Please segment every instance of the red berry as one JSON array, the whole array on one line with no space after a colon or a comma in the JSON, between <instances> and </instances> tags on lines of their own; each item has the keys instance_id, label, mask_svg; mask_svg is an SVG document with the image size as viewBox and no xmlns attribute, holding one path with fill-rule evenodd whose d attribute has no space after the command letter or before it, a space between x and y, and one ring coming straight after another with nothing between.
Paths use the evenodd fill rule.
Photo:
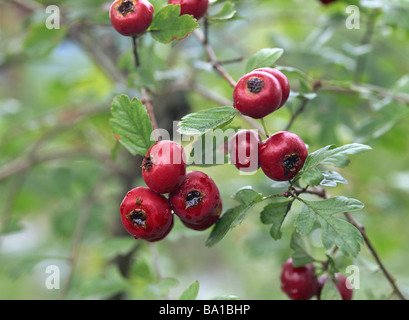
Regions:
<instances>
[{"instance_id":1,"label":"red berry","mask_svg":"<svg viewBox=\"0 0 409 320\"><path fill-rule=\"evenodd\" d=\"M335 275L336 282L334 282L335 285L337 289L341 296L342 300L351 300L353 295L353 289L352 289L348 280L344 275L337 273ZM323 287L327 281L328 280L328 276L329 275L325 274L318 279L319 285L318 292L317 297L318 295L318 299L320 299L321 292Z\"/></svg>"},{"instance_id":2,"label":"red berry","mask_svg":"<svg viewBox=\"0 0 409 320\"><path fill-rule=\"evenodd\" d=\"M282 267L281 278L281 288L284 293L286 293L289 298L295 300L307 300L313 297L316 293L318 289L318 282L315 273L315 269L313 264L308 264L304 266L298 267L294 267L291 258L284 263Z\"/></svg>"},{"instance_id":3,"label":"red berry","mask_svg":"<svg viewBox=\"0 0 409 320\"><path fill-rule=\"evenodd\" d=\"M271 179L278 181L287 181L291 179L301 170L308 155L308 152L305 143L296 134L285 131L281 131L271 136L262 143L259 149L260 165L265 175Z\"/></svg>"},{"instance_id":4,"label":"red berry","mask_svg":"<svg viewBox=\"0 0 409 320\"><path fill-rule=\"evenodd\" d=\"M153 19L154 7L149 1L145 0L117 0L112 3L109 16L110 16L111 23L115 30L122 35L127 36L135 36L142 33L146 31L151 24Z\"/></svg>"},{"instance_id":5,"label":"red berry","mask_svg":"<svg viewBox=\"0 0 409 320\"><path fill-rule=\"evenodd\" d=\"M245 172L249 172L256 171L260 167L259 156L259 147L261 144L261 139L258 133L254 131L250 130L240 130L234 135L230 141L231 145L231 155L232 163L240 170Z\"/></svg>"},{"instance_id":6,"label":"red berry","mask_svg":"<svg viewBox=\"0 0 409 320\"><path fill-rule=\"evenodd\" d=\"M202 17L207 12L209 4L209 0L168 0L168 4L173 4L182 6L181 7L181 15L186 14L193 15L194 18L198 19Z\"/></svg>"},{"instance_id":7,"label":"red berry","mask_svg":"<svg viewBox=\"0 0 409 320\"><path fill-rule=\"evenodd\" d=\"M199 224L190 223L186 221L181 220L185 226L191 229L199 231L202 231L207 229L216 223L222 213L223 205L221 200L220 203L218 207L215 212L206 219Z\"/></svg>"},{"instance_id":8,"label":"red berry","mask_svg":"<svg viewBox=\"0 0 409 320\"><path fill-rule=\"evenodd\" d=\"M244 115L257 119L262 118L273 112L279 108L282 100L282 90L279 81L270 74L262 71L253 71L240 78L235 87L233 93L233 106Z\"/></svg>"},{"instance_id":9,"label":"red berry","mask_svg":"<svg viewBox=\"0 0 409 320\"><path fill-rule=\"evenodd\" d=\"M185 178L186 174L186 157L182 146L170 140L161 140L152 146L147 153L142 162L142 176L147 186L153 191L157 193L168 193L174 191L181 185Z\"/></svg>"},{"instance_id":10,"label":"red berry","mask_svg":"<svg viewBox=\"0 0 409 320\"><path fill-rule=\"evenodd\" d=\"M280 105L280 107L284 105L288 99L288 98L290 94L290 85L288 80L286 76L280 71L274 68L266 67L264 68L257 69L254 71L261 71L266 72L270 74L276 78L279 82L282 90L282 99Z\"/></svg>"},{"instance_id":11,"label":"red berry","mask_svg":"<svg viewBox=\"0 0 409 320\"><path fill-rule=\"evenodd\" d=\"M198 171L191 171L186 174L185 180L180 187L169 195L169 200L171 207L176 215L178 215L182 222L190 226L210 226L212 222L216 222L220 215L222 206L220 193L215 183L209 176L202 172Z\"/></svg>"},{"instance_id":12,"label":"red berry","mask_svg":"<svg viewBox=\"0 0 409 320\"><path fill-rule=\"evenodd\" d=\"M167 199L162 195L156 193L146 187L138 187L129 191L124 198L120 206L121 220L123 225L128 232L137 239L143 239L151 242L163 239L171 230L173 223L173 215Z\"/></svg>"}]
</instances>

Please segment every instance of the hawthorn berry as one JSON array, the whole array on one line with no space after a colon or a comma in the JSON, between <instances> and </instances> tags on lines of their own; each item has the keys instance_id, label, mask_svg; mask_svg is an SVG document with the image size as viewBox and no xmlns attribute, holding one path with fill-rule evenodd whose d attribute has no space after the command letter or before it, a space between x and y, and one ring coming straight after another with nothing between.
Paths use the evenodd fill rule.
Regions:
<instances>
[{"instance_id":1,"label":"hawthorn berry","mask_svg":"<svg viewBox=\"0 0 409 320\"><path fill-rule=\"evenodd\" d=\"M288 98L290 94L290 86L289 82L287 78L282 72L277 69L268 67L263 67L265 68L261 68L254 70L257 71L261 71L266 72L270 74L278 80L280 84L282 92L282 99L280 105L280 107L284 105L288 99Z\"/></svg>"},{"instance_id":2,"label":"hawthorn berry","mask_svg":"<svg viewBox=\"0 0 409 320\"><path fill-rule=\"evenodd\" d=\"M257 119L262 118L273 112L279 108L282 100L282 89L278 80L269 73L262 71L253 71L246 74L239 79L233 91L233 106L244 115Z\"/></svg>"},{"instance_id":3,"label":"hawthorn berry","mask_svg":"<svg viewBox=\"0 0 409 320\"><path fill-rule=\"evenodd\" d=\"M222 202L219 190L214 181L206 174L200 171L191 171L186 174L186 178L180 187L169 195L169 202L174 212L181 220L184 224L192 228L195 227L199 229L207 228L217 221L222 210Z\"/></svg>"},{"instance_id":4,"label":"hawthorn berry","mask_svg":"<svg viewBox=\"0 0 409 320\"><path fill-rule=\"evenodd\" d=\"M238 169L245 172L249 172L256 171L260 167L259 154L259 148L261 144L261 138L257 132L250 130L240 130L234 135L230 141L231 145L231 158L232 162L236 167Z\"/></svg>"},{"instance_id":5,"label":"hawthorn berry","mask_svg":"<svg viewBox=\"0 0 409 320\"><path fill-rule=\"evenodd\" d=\"M136 187L127 193L122 202L120 208L121 220L124 227L135 239L143 239L151 242L163 239L170 231L173 225L173 215L170 207L168 201L165 196L156 193L146 187Z\"/></svg>"},{"instance_id":6,"label":"hawthorn berry","mask_svg":"<svg viewBox=\"0 0 409 320\"><path fill-rule=\"evenodd\" d=\"M273 180L280 181L287 181L293 178L302 168L308 155L308 152L305 144L299 136L294 133L286 131L280 131L271 136L261 144L259 150L260 166L266 176Z\"/></svg>"},{"instance_id":7,"label":"hawthorn berry","mask_svg":"<svg viewBox=\"0 0 409 320\"><path fill-rule=\"evenodd\" d=\"M312 263L299 267L294 267L293 264L292 258L290 258L282 265L281 280L281 289L290 299L295 300L307 300L313 297L317 293L318 287L318 281L315 274L315 269Z\"/></svg>"},{"instance_id":8,"label":"hawthorn berry","mask_svg":"<svg viewBox=\"0 0 409 320\"><path fill-rule=\"evenodd\" d=\"M353 295L353 289L347 284L350 284L348 279L343 275L339 273L335 274L334 284L340 294L342 300L351 300ZM319 286L317 296L319 300L320 298L322 289L327 281L328 281L328 276L329 275L325 274L318 279Z\"/></svg>"},{"instance_id":9,"label":"hawthorn berry","mask_svg":"<svg viewBox=\"0 0 409 320\"><path fill-rule=\"evenodd\" d=\"M181 185L185 178L186 174L186 157L182 146L170 140L161 140L153 145L149 150L142 161L142 176L147 186L153 191L157 193L169 193L177 189Z\"/></svg>"},{"instance_id":10,"label":"hawthorn berry","mask_svg":"<svg viewBox=\"0 0 409 320\"><path fill-rule=\"evenodd\" d=\"M186 14L193 15L194 18L198 20L199 19L207 12L209 4L209 0L168 0L168 4L171 4L180 5L181 9L181 15Z\"/></svg>"},{"instance_id":11,"label":"hawthorn berry","mask_svg":"<svg viewBox=\"0 0 409 320\"><path fill-rule=\"evenodd\" d=\"M117 32L124 36L135 36L144 32L148 29L151 24L153 19L154 7L149 1L145 0L117 0L112 3L109 14L112 25Z\"/></svg>"}]
</instances>

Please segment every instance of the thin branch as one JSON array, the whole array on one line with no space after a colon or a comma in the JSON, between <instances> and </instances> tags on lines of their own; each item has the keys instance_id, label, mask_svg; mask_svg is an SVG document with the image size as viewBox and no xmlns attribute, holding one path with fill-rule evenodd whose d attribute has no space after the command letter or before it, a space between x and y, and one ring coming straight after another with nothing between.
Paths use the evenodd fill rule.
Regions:
<instances>
[{"instance_id":1,"label":"thin branch","mask_svg":"<svg viewBox=\"0 0 409 320\"><path fill-rule=\"evenodd\" d=\"M310 100L304 97L301 101L301 103L299 107L292 115L289 121L284 129L284 131L289 131L292 126L297 118L304 112L306 107ZM313 93L316 93L321 87L322 86L321 81L316 81L313 86Z\"/></svg>"},{"instance_id":2,"label":"thin branch","mask_svg":"<svg viewBox=\"0 0 409 320\"><path fill-rule=\"evenodd\" d=\"M155 136L155 140L158 141L159 137L159 134L156 129L158 129L158 126L154 111L154 109L152 101L149 97L147 88L143 87L142 88L142 93L141 102L145 105L149 116L151 121Z\"/></svg>"},{"instance_id":3,"label":"thin branch","mask_svg":"<svg viewBox=\"0 0 409 320\"><path fill-rule=\"evenodd\" d=\"M229 84L233 89L236 85L236 82L226 71L222 65L217 58L217 57L213 49L210 45L204 34L201 30L197 29L196 28L193 33L203 45L206 51L209 60L212 66Z\"/></svg>"}]
</instances>

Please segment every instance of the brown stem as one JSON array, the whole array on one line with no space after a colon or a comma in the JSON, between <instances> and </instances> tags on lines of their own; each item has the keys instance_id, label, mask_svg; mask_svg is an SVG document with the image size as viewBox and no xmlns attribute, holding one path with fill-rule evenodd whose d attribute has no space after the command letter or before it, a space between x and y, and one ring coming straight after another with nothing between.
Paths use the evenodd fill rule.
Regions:
<instances>
[{"instance_id":1,"label":"brown stem","mask_svg":"<svg viewBox=\"0 0 409 320\"><path fill-rule=\"evenodd\" d=\"M288 131L292 126L295 121L301 113L303 113L310 99L304 98L303 98L299 107L292 115L290 120L284 129L284 131ZM316 81L314 84L313 88L313 92L316 93L321 87L321 81Z\"/></svg>"},{"instance_id":2,"label":"brown stem","mask_svg":"<svg viewBox=\"0 0 409 320\"><path fill-rule=\"evenodd\" d=\"M217 58L215 53L213 49L210 45L203 32L198 29L196 29L193 33L203 45L205 49L212 67L226 80L233 89L236 85L236 81L226 72L222 65Z\"/></svg>"},{"instance_id":3,"label":"brown stem","mask_svg":"<svg viewBox=\"0 0 409 320\"><path fill-rule=\"evenodd\" d=\"M153 130L154 130L155 140L158 141L159 137L159 133L157 132L158 126L154 111L152 100L149 97L148 93L148 89L144 87L142 87L142 93L141 102L145 105L152 124Z\"/></svg>"}]
</instances>

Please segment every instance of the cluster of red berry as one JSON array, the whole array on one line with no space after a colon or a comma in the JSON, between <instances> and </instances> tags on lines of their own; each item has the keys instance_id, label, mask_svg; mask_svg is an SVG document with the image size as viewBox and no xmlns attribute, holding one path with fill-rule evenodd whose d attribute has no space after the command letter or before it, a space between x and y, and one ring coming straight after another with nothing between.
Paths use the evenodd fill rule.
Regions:
<instances>
[{"instance_id":1,"label":"cluster of red berry","mask_svg":"<svg viewBox=\"0 0 409 320\"><path fill-rule=\"evenodd\" d=\"M308 300L315 296L320 299L322 290L325 284L328 280L328 275L325 274L317 278L314 265L310 263L304 266L294 268L292 259L290 258L282 265L281 280L281 289L287 294L290 299L297 300ZM347 278L343 275L337 272L335 275L334 283L339 293L342 300L351 300L353 295L353 290Z\"/></svg>"},{"instance_id":2,"label":"cluster of red berry","mask_svg":"<svg viewBox=\"0 0 409 320\"><path fill-rule=\"evenodd\" d=\"M232 138L232 161L240 171L250 171L261 167L266 176L277 181L287 181L293 178L300 170L303 166L308 154L305 143L296 134L286 131L281 131L276 133L269 137L263 142L260 137L256 132L249 130L241 130ZM233 93L233 106L244 115L257 119L263 118L282 107L286 102L290 94L290 85L286 76L277 69L268 67L257 69L246 74L239 79ZM250 157L243 157L246 153Z\"/></svg>"},{"instance_id":3,"label":"cluster of red berry","mask_svg":"<svg viewBox=\"0 0 409 320\"><path fill-rule=\"evenodd\" d=\"M143 239L151 242L161 240L169 233L173 226L173 213L177 215L188 228L201 231L210 227L217 221L222 211L222 201L219 190L214 181L206 174L200 171L194 171L186 172L186 157L182 146L170 140L161 140L151 147L142 161L142 175L147 187L137 187L127 193L122 202L120 209L122 222L126 230L137 239ZM164 194L169 194L167 199Z\"/></svg>"},{"instance_id":4,"label":"cluster of red berry","mask_svg":"<svg viewBox=\"0 0 409 320\"><path fill-rule=\"evenodd\" d=\"M112 3L110 10L110 18L112 25L116 31L124 36L136 36L146 31L151 24L153 19L154 7L148 0L117 0ZM180 5L181 9L181 15L186 14L193 15L194 18L199 19L206 13L209 5L209 0L168 0L168 4Z\"/></svg>"}]
</instances>

